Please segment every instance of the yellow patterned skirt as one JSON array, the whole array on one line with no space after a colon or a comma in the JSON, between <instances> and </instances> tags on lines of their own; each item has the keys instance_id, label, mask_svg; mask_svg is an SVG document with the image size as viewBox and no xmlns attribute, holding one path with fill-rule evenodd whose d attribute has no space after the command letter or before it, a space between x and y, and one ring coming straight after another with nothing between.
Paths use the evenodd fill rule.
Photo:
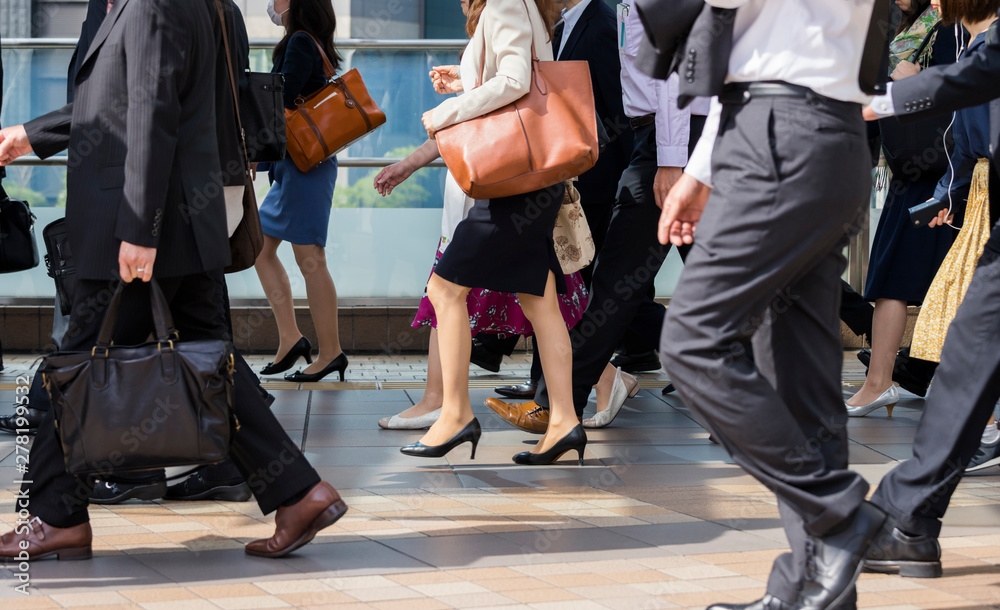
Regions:
<instances>
[{"instance_id":1,"label":"yellow patterned skirt","mask_svg":"<svg viewBox=\"0 0 1000 610\"><path fill-rule=\"evenodd\" d=\"M938 363L947 331L970 284L978 261L990 236L989 199L989 159L979 159L975 168L962 228L937 273L924 300L917 320L910 352L911 357Z\"/></svg>"}]
</instances>

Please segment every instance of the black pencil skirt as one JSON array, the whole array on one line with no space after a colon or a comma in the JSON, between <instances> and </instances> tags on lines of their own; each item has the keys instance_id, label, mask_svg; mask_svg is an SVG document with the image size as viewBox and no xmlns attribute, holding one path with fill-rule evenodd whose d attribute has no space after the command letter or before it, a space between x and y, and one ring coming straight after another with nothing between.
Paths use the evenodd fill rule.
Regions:
<instances>
[{"instance_id":1,"label":"black pencil skirt","mask_svg":"<svg viewBox=\"0 0 1000 610\"><path fill-rule=\"evenodd\" d=\"M554 249L553 230L566 188L560 183L554 186L524 194L489 200L477 200L466 218L456 228L454 236L437 265L435 273L442 278L460 286L543 296L549 270L554 272L558 293L567 292L565 279Z\"/></svg>"}]
</instances>

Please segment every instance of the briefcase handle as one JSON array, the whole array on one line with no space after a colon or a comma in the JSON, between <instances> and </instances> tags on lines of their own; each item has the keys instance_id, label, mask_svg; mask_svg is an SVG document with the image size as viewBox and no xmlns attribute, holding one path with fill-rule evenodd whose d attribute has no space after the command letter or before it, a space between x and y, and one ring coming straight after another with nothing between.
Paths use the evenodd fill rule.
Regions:
<instances>
[{"instance_id":1,"label":"briefcase handle","mask_svg":"<svg viewBox=\"0 0 1000 610\"><path fill-rule=\"evenodd\" d=\"M154 277L149 283L151 294L151 305L157 342L169 345L172 349L173 339L177 339L177 333L174 329L174 323L167 304L166 299ZM126 284L120 279L110 302L99 333L95 350L106 350L110 347L118 316L119 307Z\"/></svg>"}]
</instances>

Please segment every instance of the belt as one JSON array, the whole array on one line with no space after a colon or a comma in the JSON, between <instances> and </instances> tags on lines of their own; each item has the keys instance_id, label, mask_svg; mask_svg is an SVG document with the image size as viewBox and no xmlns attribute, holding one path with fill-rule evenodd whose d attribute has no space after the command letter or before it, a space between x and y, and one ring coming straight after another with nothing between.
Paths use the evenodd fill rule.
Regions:
<instances>
[{"instance_id":1,"label":"belt","mask_svg":"<svg viewBox=\"0 0 1000 610\"><path fill-rule=\"evenodd\" d=\"M629 119L632 129L636 131L655 122L655 114L650 113L646 115L634 118Z\"/></svg>"},{"instance_id":2,"label":"belt","mask_svg":"<svg viewBox=\"0 0 1000 610\"><path fill-rule=\"evenodd\" d=\"M732 83L725 85L722 93L719 97L719 101L724 104L732 104L743 105L749 103L753 98L762 97L780 97L803 98L812 93L811 89L778 81L765 82Z\"/></svg>"}]
</instances>

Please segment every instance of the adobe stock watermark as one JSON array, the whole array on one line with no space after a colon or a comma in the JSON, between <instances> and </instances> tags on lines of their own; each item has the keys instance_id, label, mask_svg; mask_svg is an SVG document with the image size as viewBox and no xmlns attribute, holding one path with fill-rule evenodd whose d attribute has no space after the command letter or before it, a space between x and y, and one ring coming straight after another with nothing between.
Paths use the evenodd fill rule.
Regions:
<instances>
[{"instance_id":1,"label":"adobe stock watermark","mask_svg":"<svg viewBox=\"0 0 1000 610\"><path fill-rule=\"evenodd\" d=\"M21 375L16 378L15 423L17 427L15 439L15 468L20 478L12 483L20 489L15 494L15 507L16 511L15 534L21 536L27 536L32 532L33 526L30 510L30 496L27 486L31 485L30 474L30 427L27 418L30 402L29 393L31 379L26 375ZM12 567L19 584L13 588L22 595L28 595L31 584L30 567L31 556L29 550L30 544L28 538L19 542L17 561Z\"/></svg>"}]
</instances>

